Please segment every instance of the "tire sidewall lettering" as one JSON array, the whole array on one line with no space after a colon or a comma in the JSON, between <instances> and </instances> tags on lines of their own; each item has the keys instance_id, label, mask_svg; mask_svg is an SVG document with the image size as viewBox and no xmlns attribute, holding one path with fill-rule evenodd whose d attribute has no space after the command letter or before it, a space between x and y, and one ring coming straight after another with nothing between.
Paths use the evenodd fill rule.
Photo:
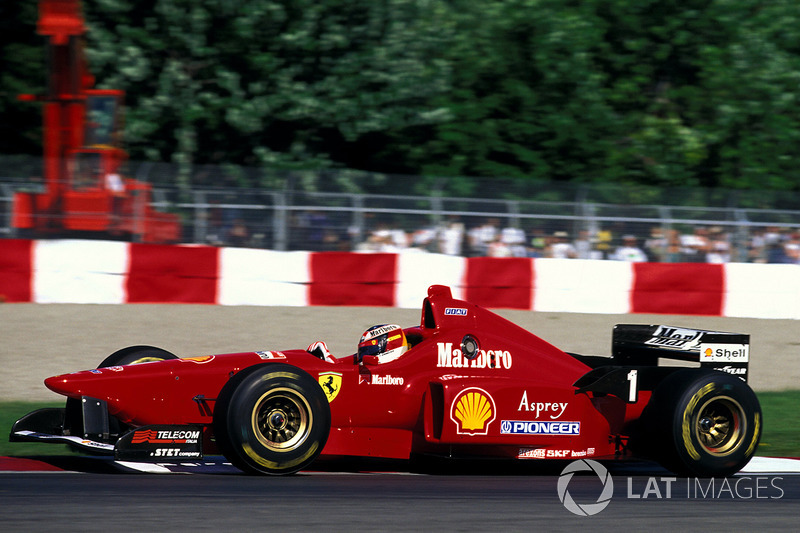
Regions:
<instances>
[{"instance_id":1,"label":"tire sidewall lettering","mask_svg":"<svg viewBox=\"0 0 800 533\"><path fill-rule=\"evenodd\" d=\"M639 452L659 461L666 468L681 475L705 477L730 476L741 470L755 453L761 435L762 415L758 398L748 385L737 377L711 370L699 369L676 369L660 382L643 414L641 425L636 435L636 446L641 447ZM729 431L724 434L709 431L707 424L713 429L719 414L730 418Z\"/></svg>"},{"instance_id":2,"label":"tire sidewall lettering","mask_svg":"<svg viewBox=\"0 0 800 533\"><path fill-rule=\"evenodd\" d=\"M709 395L713 393L716 388L716 384L712 382L707 384L691 397L683 413L682 430L682 435L685 449L691 458L697 462L702 457L695 446L696 436L693 430L695 418L700 415L696 411L697 406Z\"/></svg>"}]
</instances>

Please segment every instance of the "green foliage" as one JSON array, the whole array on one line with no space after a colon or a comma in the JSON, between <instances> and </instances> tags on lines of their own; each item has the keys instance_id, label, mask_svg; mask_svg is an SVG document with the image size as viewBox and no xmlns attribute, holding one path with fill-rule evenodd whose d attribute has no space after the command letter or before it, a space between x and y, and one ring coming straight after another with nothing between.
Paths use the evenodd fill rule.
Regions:
<instances>
[{"instance_id":1,"label":"green foliage","mask_svg":"<svg viewBox=\"0 0 800 533\"><path fill-rule=\"evenodd\" d=\"M0 2L0 151L9 154L32 154L41 152L41 114L38 104L18 101L16 97L20 94L29 94L42 93L45 79L42 49L35 31L37 15L36 3L17 0Z\"/></svg>"},{"instance_id":2,"label":"green foliage","mask_svg":"<svg viewBox=\"0 0 800 533\"><path fill-rule=\"evenodd\" d=\"M445 111L430 107L430 97L445 90L446 65L434 58L441 39L438 29L439 14L424 3L402 0L377 3L366 1L291 1L254 0L242 3L225 0L140 2L131 0L86 1L91 25L90 61L105 86L126 87L130 105L128 139L135 156L188 163L218 163L227 161L278 168L313 168L336 165L361 167L365 154L359 147L374 137L388 137L392 131L429 124L447 115Z\"/></svg>"},{"instance_id":3,"label":"green foliage","mask_svg":"<svg viewBox=\"0 0 800 533\"><path fill-rule=\"evenodd\" d=\"M133 159L181 162L187 184L190 165L230 163L271 169L355 168L387 174L411 174L638 184L660 187L722 187L742 189L800 189L800 172L796 154L800 125L796 94L800 75L800 12L794 2L754 3L748 0L501 0L382 0L83 0L89 25L88 60L101 86L128 91L127 142ZM1 6L0 73L4 95L37 88L43 78L41 51L35 44L33 3L19 0ZM14 129L23 133L0 148L4 153L28 153L38 136L31 104L8 103L0 100L4 138ZM235 184L257 186L270 181L246 176L234 179ZM478 182L458 185L460 192L475 193Z\"/></svg>"}]
</instances>

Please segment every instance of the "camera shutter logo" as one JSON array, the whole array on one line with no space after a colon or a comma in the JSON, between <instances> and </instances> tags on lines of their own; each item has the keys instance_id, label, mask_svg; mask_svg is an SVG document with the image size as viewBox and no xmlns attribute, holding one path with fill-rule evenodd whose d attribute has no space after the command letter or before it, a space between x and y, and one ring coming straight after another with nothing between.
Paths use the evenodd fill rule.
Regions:
<instances>
[{"instance_id":1,"label":"camera shutter logo","mask_svg":"<svg viewBox=\"0 0 800 533\"><path fill-rule=\"evenodd\" d=\"M584 459L582 460L574 461L567 465L560 475L557 486L558 496L565 508L574 514L581 516L591 516L599 513L609 504L613 493L613 480L605 467L599 463L592 460ZM577 472L586 472L584 471L594 472L599 478L603 485L602 492L595 503L581 504L575 502L568 490L568 486L573 476Z\"/></svg>"}]
</instances>

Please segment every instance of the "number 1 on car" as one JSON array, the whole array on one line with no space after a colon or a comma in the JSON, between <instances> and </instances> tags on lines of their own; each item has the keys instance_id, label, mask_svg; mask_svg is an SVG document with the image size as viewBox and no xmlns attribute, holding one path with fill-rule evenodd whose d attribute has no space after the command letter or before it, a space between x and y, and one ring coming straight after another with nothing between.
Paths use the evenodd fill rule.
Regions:
<instances>
[{"instance_id":1,"label":"number 1 on car","mask_svg":"<svg viewBox=\"0 0 800 533\"><path fill-rule=\"evenodd\" d=\"M632 368L627 375L627 380L629 383L629 392L628 403L637 403L638 391L637 381L638 379L638 370Z\"/></svg>"}]
</instances>

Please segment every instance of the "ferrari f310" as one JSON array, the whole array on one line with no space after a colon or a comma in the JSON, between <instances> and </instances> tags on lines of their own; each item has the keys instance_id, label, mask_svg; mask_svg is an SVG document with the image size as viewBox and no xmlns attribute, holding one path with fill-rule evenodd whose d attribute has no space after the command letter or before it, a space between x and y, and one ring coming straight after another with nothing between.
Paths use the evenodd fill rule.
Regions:
<instances>
[{"instance_id":1,"label":"ferrari f310","mask_svg":"<svg viewBox=\"0 0 800 533\"><path fill-rule=\"evenodd\" d=\"M303 349L267 350L179 358L170 352L149 346L134 346L115 352L96 368L47 378L44 385L67 398L65 406L34 411L13 424L11 441L61 442L85 451L133 461L195 460L209 454L222 454L242 471L259 474L290 474L309 467L319 456L406 459L417 457L469 457L532 460L587 458L606 460L640 458L655 460L676 473L697 476L726 476L738 472L755 453L763 427L759 402L747 383L749 363L749 335L657 325L616 325L613 334L611 358L567 353L487 309L453 297L448 287L433 285L423 301L419 326L378 325L363 334L356 354L335 358L321 341ZM658 366L661 359L689 361L693 366Z\"/></svg>"}]
</instances>

